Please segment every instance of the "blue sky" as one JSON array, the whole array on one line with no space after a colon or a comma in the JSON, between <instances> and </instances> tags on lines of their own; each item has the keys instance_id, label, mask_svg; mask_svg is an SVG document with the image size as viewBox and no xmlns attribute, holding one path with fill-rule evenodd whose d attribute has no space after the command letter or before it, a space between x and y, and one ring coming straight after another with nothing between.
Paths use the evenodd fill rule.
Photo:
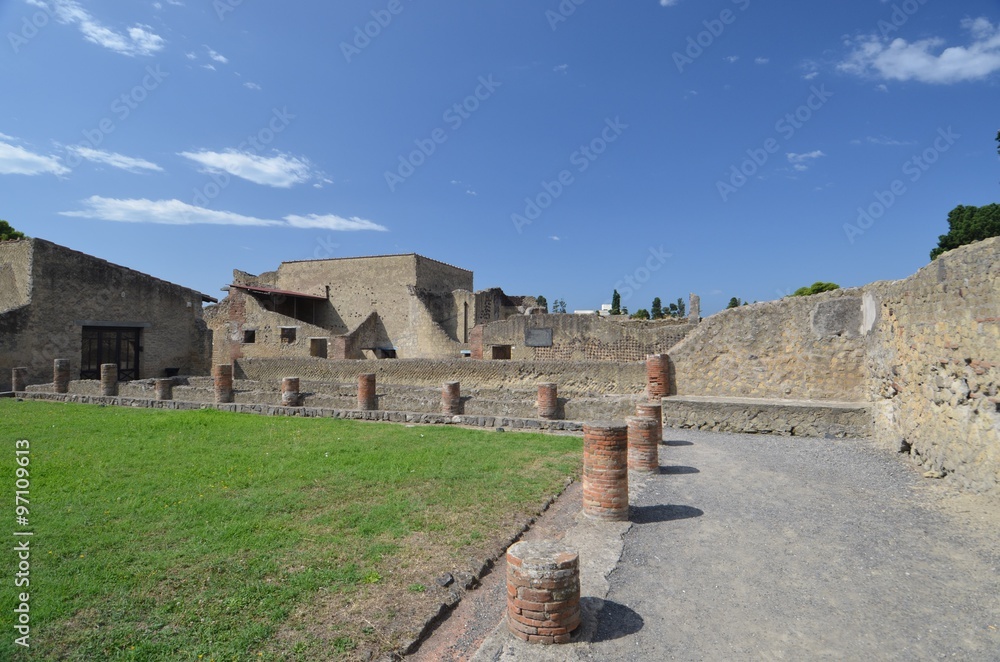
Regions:
<instances>
[{"instance_id":1,"label":"blue sky","mask_svg":"<svg viewBox=\"0 0 1000 662\"><path fill-rule=\"evenodd\" d=\"M768 301L820 279L848 286L904 277L924 265L955 204L985 205L1000 200L1000 170L996 149L1000 72L1000 2L938 0L810 2L747 0L629 0L521 0L424 3L406 0L349 3L212 1L0 0L0 87L0 217L28 233L212 294L230 282L233 267L259 274L284 260L414 252L474 270L476 287L565 299L570 309L599 307L617 286L631 311L696 292L708 313L724 307L730 297Z\"/></svg>"}]
</instances>

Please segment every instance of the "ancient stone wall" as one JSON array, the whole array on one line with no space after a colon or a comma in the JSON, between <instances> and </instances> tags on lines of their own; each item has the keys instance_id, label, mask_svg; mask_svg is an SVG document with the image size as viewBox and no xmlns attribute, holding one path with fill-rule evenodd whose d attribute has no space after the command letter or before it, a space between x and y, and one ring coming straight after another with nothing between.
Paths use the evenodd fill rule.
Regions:
<instances>
[{"instance_id":1,"label":"ancient stone wall","mask_svg":"<svg viewBox=\"0 0 1000 662\"><path fill-rule=\"evenodd\" d=\"M623 362L643 361L648 354L665 353L694 329L696 325L676 320L648 321L625 321L600 317L596 315L548 314L544 315L519 315L485 325L482 332L482 356L491 359L493 346L510 347L510 358L517 360L562 361L600 361ZM529 336L535 336L535 340L551 333L551 346L529 346Z\"/></svg>"},{"instance_id":2,"label":"ancient stone wall","mask_svg":"<svg viewBox=\"0 0 1000 662\"><path fill-rule=\"evenodd\" d=\"M19 293L15 296L23 302L25 289L30 287L30 304L0 314L0 391L10 387L11 367L29 367L27 378L29 384L45 383L52 380L52 361L57 358L71 359L71 375L79 376L82 354L82 330L84 326L141 327L139 363L139 377L159 376L169 367L187 374L206 374L209 368L211 335L202 317L202 295L195 291L40 239L18 241L0 243L0 264L9 264ZM24 260L27 249L31 260Z\"/></svg>"},{"instance_id":3,"label":"ancient stone wall","mask_svg":"<svg viewBox=\"0 0 1000 662\"><path fill-rule=\"evenodd\" d=\"M994 489L1000 479L1000 393L1000 237L952 250L903 281L874 283L864 288L864 319L867 351L867 387L873 400L876 439L895 448L909 448L931 470L952 474L963 488L981 491Z\"/></svg>"},{"instance_id":4,"label":"ancient stone wall","mask_svg":"<svg viewBox=\"0 0 1000 662\"><path fill-rule=\"evenodd\" d=\"M725 310L704 319L684 340L669 351L672 376L672 394L693 395L817 400L866 401L863 340L861 336L861 291L854 289L837 291L806 297L793 297Z\"/></svg>"},{"instance_id":5,"label":"ancient stone wall","mask_svg":"<svg viewBox=\"0 0 1000 662\"><path fill-rule=\"evenodd\" d=\"M642 394L646 381L645 366L641 363L620 364L605 362L536 362L514 361L477 361L469 359L439 360L424 359L365 361L334 361L318 359L301 359L289 361L281 359L239 359L236 363L237 377L251 380L279 382L284 376L297 376L311 380L356 385L358 374L375 372L378 384L413 385L439 388L446 381L461 381L464 388L520 388L534 392L538 383L549 382L557 384L560 395Z\"/></svg>"}]
</instances>

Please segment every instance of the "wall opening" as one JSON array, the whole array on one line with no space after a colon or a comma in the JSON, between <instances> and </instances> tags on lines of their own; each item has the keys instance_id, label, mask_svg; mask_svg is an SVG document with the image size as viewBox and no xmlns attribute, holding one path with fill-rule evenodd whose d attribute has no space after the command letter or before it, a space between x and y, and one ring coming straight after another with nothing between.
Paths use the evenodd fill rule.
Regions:
<instances>
[{"instance_id":1,"label":"wall opening","mask_svg":"<svg viewBox=\"0 0 1000 662\"><path fill-rule=\"evenodd\" d=\"M512 347L511 345L494 345L492 348L492 360L510 360Z\"/></svg>"},{"instance_id":2,"label":"wall opening","mask_svg":"<svg viewBox=\"0 0 1000 662\"><path fill-rule=\"evenodd\" d=\"M395 349L385 349L375 348L375 354L376 358L381 359L393 359L397 358L397 353Z\"/></svg>"},{"instance_id":3,"label":"wall opening","mask_svg":"<svg viewBox=\"0 0 1000 662\"><path fill-rule=\"evenodd\" d=\"M310 356L324 359L328 357L328 340L325 338L310 338Z\"/></svg>"},{"instance_id":4,"label":"wall opening","mask_svg":"<svg viewBox=\"0 0 1000 662\"><path fill-rule=\"evenodd\" d=\"M280 340L282 344L288 344L296 342L296 335L297 327L280 327Z\"/></svg>"},{"instance_id":5,"label":"wall opening","mask_svg":"<svg viewBox=\"0 0 1000 662\"><path fill-rule=\"evenodd\" d=\"M129 381L139 378L139 361L141 328L127 327L92 327L84 326L82 330L82 353L80 379L100 379L100 365L107 363L114 363L118 365L118 381Z\"/></svg>"},{"instance_id":6,"label":"wall opening","mask_svg":"<svg viewBox=\"0 0 1000 662\"><path fill-rule=\"evenodd\" d=\"M243 331L243 344L252 344L256 342L256 331L252 329L248 329Z\"/></svg>"}]
</instances>

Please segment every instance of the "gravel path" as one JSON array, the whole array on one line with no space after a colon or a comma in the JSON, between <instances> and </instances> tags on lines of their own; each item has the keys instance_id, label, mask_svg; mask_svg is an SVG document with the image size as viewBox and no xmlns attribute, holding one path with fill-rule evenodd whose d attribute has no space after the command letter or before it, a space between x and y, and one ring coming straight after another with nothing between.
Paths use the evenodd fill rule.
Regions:
<instances>
[{"instance_id":1,"label":"gravel path","mask_svg":"<svg viewBox=\"0 0 1000 662\"><path fill-rule=\"evenodd\" d=\"M598 561L589 574L607 578L602 582L584 580L584 602L597 618L579 643L551 647L531 646L512 639L499 623L474 657L478 660L983 660L1000 660L1000 519L996 501L950 495L943 481L924 480L906 458L872 448L871 442L719 434L666 430L667 444L661 447L661 475L633 481L631 527L604 530L578 518L566 537L600 549L622 549L620 559ZM589 563L583 547L580 563Z\"/></svg>"}]
</instances>

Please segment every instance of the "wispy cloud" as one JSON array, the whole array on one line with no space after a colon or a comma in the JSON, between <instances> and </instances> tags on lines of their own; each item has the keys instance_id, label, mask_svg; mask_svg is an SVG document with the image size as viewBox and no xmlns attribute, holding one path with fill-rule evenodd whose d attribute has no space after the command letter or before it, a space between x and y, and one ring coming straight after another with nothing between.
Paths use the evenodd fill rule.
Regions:
<instances>
[{"instance_id":1,"label":"wispy cloud","mask_svg":"<svg viewBox=\"0 0 1000 662\"><path fill-rule=\"evenodd\" d=\"M280 220L253 217L231 212L215 210L194 206L179 200L115 199L94 195L83 201L84 210L60 212L62 216L120 222L177 225L198 225L202 224L268 227L282 227L300 229L323 229L335 231L387 231L386 227L358 217L346 218L334 215L289 215Z\"/></svg>"},{"instance_id":2,"label":"wispy cloud","mask_svg":"<svg viewBox=\"0 0 1000 662\"><path fill-rule=\"evenodd\" d=\"M553 71L560 74L564 74L564 75L568 73L569 65L567 64L561 64L554 67Z\"/></svg>"},{"instance_id":3,"label":"wispy cloud","mask_svg":"<svg viewBox=\"0 0 1000 662\"><path fill-rule=\"evenodd\" d=\"M82 146L69 147L69 151L88 161L100 163L134 173L141 173L145 171L162 172L162 168L153 162L139 158L130 157L117 153L94 149Z\"/></svg>"},{"instance_id":4,"label":"wispy cloud","mask_svg":"<svg viewBox=\"0 0 1000 662\"><path fill-rule=\"evenodd\" d=\"M57 157L38 154L21 147L5 142L0 142L0 174L39 175L43 174L64 175L69 173L70 169L63 165ZM8 140L14 140L8 136L3 136Z\"/></svg>"},{"instance_id":5,"label":"wispy cloud","mask_svg":"<svg viewBox=\"0 0 1000 662\"><path fill-rule=\"evenodd\" d=\"M256 91L259 91L263 88L258 84L254 82L248 81L243 83L243 86L248 89Z\"/></svg>"},{"instance_id":6,"label":"wispy cloud","mask_svg":"<svg viewBox=\"0 0 1000 662\"><path fill-rule=\"evenodd\" d=\"M203 170L212 173L224 172L257 184L281 188L289 188L295 185L306 183L314 179L324 179L323 173L314 171L310 162L306 159L280 153L271 157L265 157L249 152L243 152L236 150L228 150L221 152L204 150L196 152L182 152L178 154L203 166Z\"/></svg>"},{"instance_id":7,"label":"wispy cloud","mask_svg":"<svg viewBox=\"0 0 1000 662\"><path fill-rule=\"evenodd\" d=\"M882 80L915 81L933 84L946 84L983 79L1000 70L1000 26L994 26L985 16L974 19L964 19L960 25L970 33L971 42L964 46L947 46L943 38L933 37L911 42L901 38L891 40L872 34L847 40L846 44L853 50L838 66L839 70L859 76L873 76Z\"/></svg>"},{"instance_id":8,"label":"wispy cloud","mask_svg":"<svg viewBox=\"0 0 1000 662\"><path fill-rule=\"evenodd\" d=\"M228 58L220 54L210 47L206 46L209 58L214 61L224 64L228 64Z\"/></svg>"},{"instance_id":9,"label":"wispy cloud","mask_svg":"<svg viewBox=\"0 0 1000 662\"><path fill-rule=\"evenodd\" d=\"M755 63L756 64L761 65L765 65L769 63L770 59L766 57L756 57L754 61Z\"/></svg>"},{"instance_id":10,"label":"wispy cloud","mask_svg":"<svg viewBox=\"0 0 1000 662\"><path fill-rule=\"evenodd\" d=\"M789 162L796 171L803 171L808 170L810 163L814 160L826 156L825 153L819 150L815 150L807 153L787 153L786 155Z\"/></svg>"},{"instance_id":11,"label":"wispy cloud","mask_svg":"<svg viewBox=\"0 0 1000 662\"><path fill-rule=\"evenodd\" d=\"M677 5L680 0L660 0L660 5L666 7Z\"/></svg>"},{"instance_id":12,"label":"wispy cloud","mask_svg":"<svg viewBox=\"0 0 1000 662\"><path fill-rule=\"evenodd\" d=\"M908 146L917 145L916 141L903 141L883 136L874 137L869 135L866 139L868 143L883 146Z\"/></svg>"},{"instance_id":13,"label":"wispy cloud","mask_svg":"<svg viewBox=\"0 0 1000 662\"><path fill-rule=\"evenodd\" d=\"M739 55L731 55L724 58L727 62L732 63L739 61L740 57Z\"/></svg>"},{"instance_id":14,"label":"wispy cloud","mask_svg":"<svg viewBox=\"0 0 1000 662\"><path fill-rule=\"evenodd\" d=\"M153 32L150 26L138 23L126 29L125 33L119 32L105 26L96 19L75 0L25 0L28 4L44 9L62 24L76 25L86 40L90 42L126 56L149 56L164 49L165 40Z\"/></svg>"}]
</instances>

